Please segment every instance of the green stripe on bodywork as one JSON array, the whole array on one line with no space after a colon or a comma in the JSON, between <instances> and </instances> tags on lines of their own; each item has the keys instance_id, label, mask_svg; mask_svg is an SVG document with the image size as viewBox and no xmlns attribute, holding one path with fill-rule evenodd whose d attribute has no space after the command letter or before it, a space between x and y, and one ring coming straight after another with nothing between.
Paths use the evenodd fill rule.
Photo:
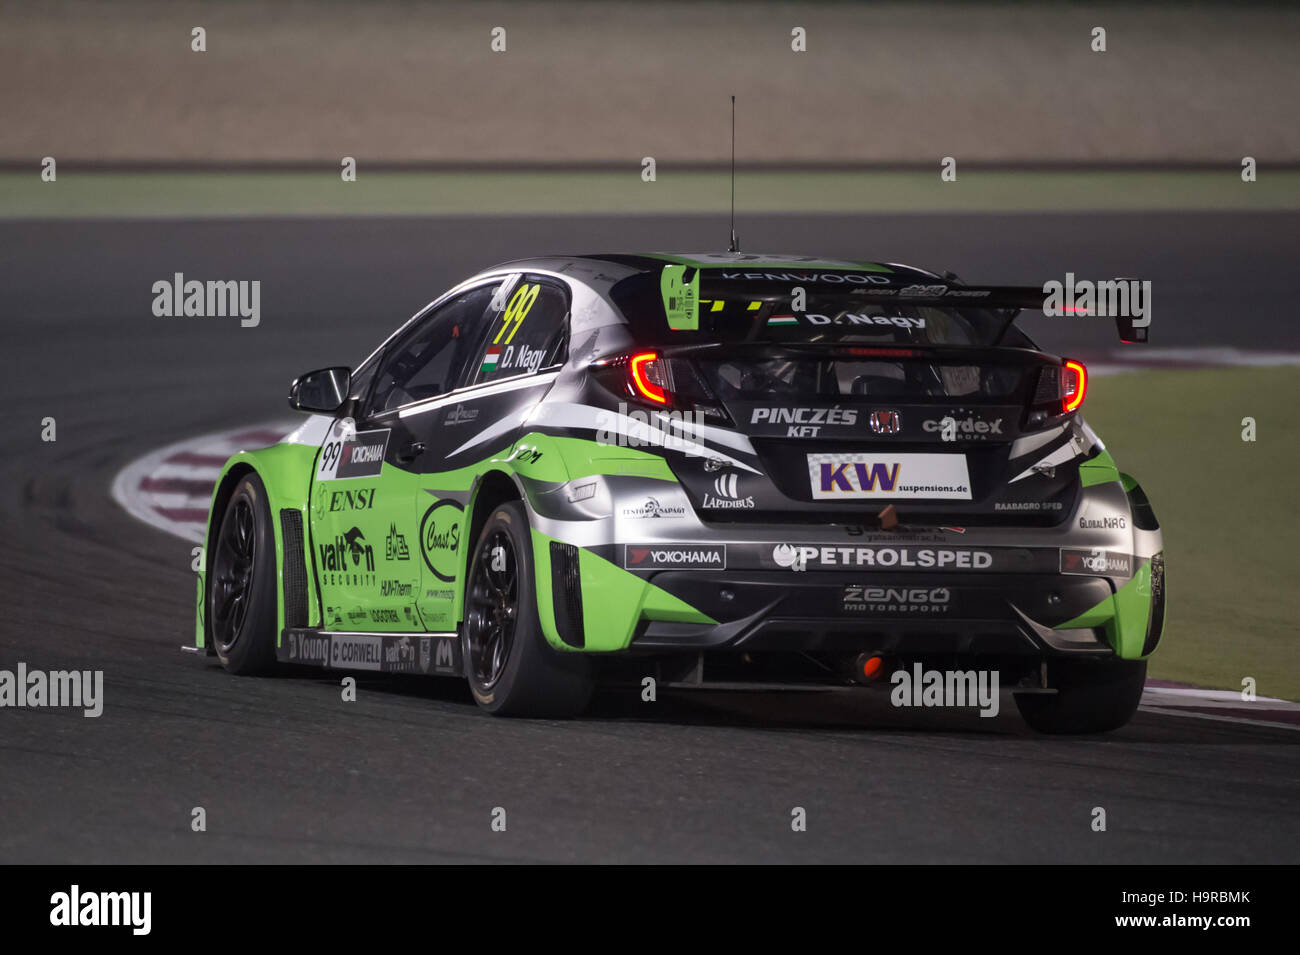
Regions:
<instances>
[{"instance_id":1,"label":"green stripe on bodywork","mask_svg":"<svg viewBox=\"0 0 1300 955\"><path fill-rule=\"evenodd\" d=\"M1107 451L1101 449L1096 456L1082 463L1079 467L1080 479L1083 487L1088 487L1120 480L1121 476L1113 459Z\"/></svg>"},{"instance_id":2,"label":"green stripe on bodywork","mask_svg":"<svg viewBox=\"0 0 1300 955\"><path fill-rule=\"evenodd\" d=\"M595 475L611 475L634 476L676 482L676 477L661 454L609 443L594 442L586 439L530 434L521 438L519 444L530 444L553 451L556 470L550 471L518 468L519 472L529 477L552 481L571 481ZM539 466L545 460L545 455L538 462Z\"/></svg>"},{"instance_id":3,"label":"green stripe on bodywork","mask_svg":"<svg viewBox=\"0 0 1300 955\"><path fill-rule=\"evenodd\" d=\"M549 485L600 475L621 475L677 482L665 459L657 453L590 440L529 433L503 452L461 469L416 475L384 463L380 476L356 481L374 484L385 499L403 502L404 514L384 515L384 526L391 520L409 539L413 559L419 560L420 515L442 497L467 492L488 472L498 472ZM589 650L612 650L625 648L638 621L642 619L714 623L710 619L674 596L586 550L580 556ZM311 547L313 540L309 497L318 445L280 444L268 448L240 453L227 460L221 480L235 467L255 469L267 490L276 548L277 593L284 594L280 510L292 508L303 518L308 594L308 626L324 627ZM538 607L548 641L562 648L555 631L551 607L549 548L543 543L535 547ZM463 617L463 569L473 541L468 540L469 516L477 502L472 496L465 509L455 561L457 571L449 622L452 626ZM203 621L206 574L200 573L196 588L196 646L204 647ZM348 629L392 628L390 624L350 624ZM282 605L277 612L276 633L283 634L284 614ZM421 614L433 608L429 600L416 597Z\"/></svg>"},{"instance_id":4,"label":"green stripe on bodywork","mask_svg":"<svg viewBox=\"0 0 1300 955\"><path fill-rule=\"evenodd\" d=\"M1105 627L1107 640L1121 659L1140 659L1145 641L1151 600L1150 583L1150 562L1144 562L1134 576L1111 596L1107 597L1085 612L1053 628L1059 630Z\"/></svg>"},{"instance_id":5,"label":"green stripe on bodywork","mask_svg":"<svg viewBox=\"0 0 1300 955\"><path fill-rule=\"evenodd\" d=\"M670 621L714 625L717 621L666 591L588 550L579 547L579 567L581 577L585 648L589 652L625 650L633 638L636 625L643 620ZM550 543L555 539L533 529L532 537L537 582L537 604L542 630L549 644L558 650L574 650L560 639L555 623L551 588Z\"/></svg>"}]
</instances>

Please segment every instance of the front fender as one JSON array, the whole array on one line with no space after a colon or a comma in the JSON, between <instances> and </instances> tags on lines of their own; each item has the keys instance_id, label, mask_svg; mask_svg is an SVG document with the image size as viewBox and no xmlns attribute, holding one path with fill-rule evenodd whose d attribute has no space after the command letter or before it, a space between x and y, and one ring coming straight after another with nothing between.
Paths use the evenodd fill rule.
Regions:
<instances>
[{"instance_id":1,"label":"front fender","mask_svg":"<svg viewBox=\"0 0 1300 955\"><path fill-rule=\"evenodd\" d=\"M238 452L227 460L215 485L210 505L201 568L197 584L196 631L196 646L214 653L206 610L206 579L211 570L212 544L227 503L239 481L249 473L256 473L266 489L275 544L277 611L276 633L281 635L285 626L284 587L285 547L283 534L286 511L296 511L302 528L302 559L306 568L311 566L308 514L310 487L318 446L292 443L282 443L267 448ZM314 574L307 573L307 626L320 626L321 618Z\"/></svg>"}]
</instances>

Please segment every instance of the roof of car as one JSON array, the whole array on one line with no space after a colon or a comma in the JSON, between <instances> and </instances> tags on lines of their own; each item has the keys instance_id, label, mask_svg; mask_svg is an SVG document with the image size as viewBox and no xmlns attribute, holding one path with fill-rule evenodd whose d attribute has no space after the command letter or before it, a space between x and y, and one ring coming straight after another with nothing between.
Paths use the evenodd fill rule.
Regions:
<instances>
[{"instance_id":1,"label":"roof of car","mask_svg":"<svg viewBox=\"0 0 1300 955\"><path fill-rule=\"evenodd\" d=\"M686 253L613 253L542 256L503 263L487 271L497 271L507 268L518 270L534 269L565 272L575 267L585 270L607 266L620 266L627 271L620 278L630 274L661 271L665 265L679 265L704 269L740 269L747 273L754 273L756 278L770 278L776 276L765 274L778 270L782 278L798 278L801 274L829 272L870 272L888 279L890 284L897 282L932 281L940 277L934 272L902 264L830 259L796 255L714 252Z\"/></svg>"}]
</instances>

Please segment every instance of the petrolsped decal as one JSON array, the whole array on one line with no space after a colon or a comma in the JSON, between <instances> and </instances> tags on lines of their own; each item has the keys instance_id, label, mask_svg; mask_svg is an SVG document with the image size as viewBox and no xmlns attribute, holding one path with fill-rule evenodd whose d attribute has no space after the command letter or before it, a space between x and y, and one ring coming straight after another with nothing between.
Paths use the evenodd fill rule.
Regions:
<instances>
[{"instance_id":1,"label":"petrolsped decal","mask_svg":"<svg viewBox=\"0 0 1300 955\"><path fill-rule=\"evenodd\" d=\"M989 551L963 549L891 547L868 547L829 545L802 545L780 544L773 547L771 560L778 567L799 571L817 568L873 567L905 569L966 569L980 570L990 568L994 558Z\"/></svg>"},{"instance_id":2,"label":"petrolsped decal","mask_svg":"<svg viewBox=\"0 0 1300 955\"><path fill-rule=\"evenodd\" d=\"M705 569L726 569L726 545L683 545L669 544L635 545L629 544L624 546L624 568L631 570L651 570L684 568Z\"/></svg>"},{"instance_id":3,"label":"petrolsped decal","mask_svg":"<svg viewBox=\"0 0 1300 955\"><path fill-rule=\"evenodd\" d=\"M463 507L453 500L439 500L427 509L421 521L420 534L421 552L426 565L437 578L445 582L455 582L457 569L457 555L460 543Z\"/></svg>"}]
</instances>

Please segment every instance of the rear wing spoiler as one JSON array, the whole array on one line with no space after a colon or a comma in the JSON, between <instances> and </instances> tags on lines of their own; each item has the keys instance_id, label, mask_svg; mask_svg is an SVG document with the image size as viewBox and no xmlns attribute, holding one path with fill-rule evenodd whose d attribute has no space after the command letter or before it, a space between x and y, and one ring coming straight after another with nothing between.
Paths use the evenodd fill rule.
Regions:
<instances>
[{"instance_id":1,"label":"rear wing spoiler","mask_svg":"<svg viewBox=\"0 0 1300 955\"><path fill-rule=\"evenodd\" d=\"M880 301L902 301L913 304L953 307L978 307L1007 312L1007 320L994 340L999 344L1021 311L1041 312L1051 317L1113 317L1117 334L1121 342L1129 344L1147 343L1150 320L1149 309L1149 284L1144 305L1144 317L1135 316L1127 306L1129 300L1128 289L1124 290L1122 307L1111 309L1116 300L1101 294L1113 283L1116 288L1137 281L1129 279L1115 279L1108 282L1089 283L1098 287L1077 302L1066 302L1067 297L1057 282L1058 290L1030 287L994 286L913 286L899 290L896 296L885 295ZM872 289L864 295L864 300L874 302L878 290Z\"/></svg>"},{"instance_id":2,"label":"rear wing spoiler","mask_svg":"<svg viewBox=\"0 0 1300 955\"><path fill-rule=\"evenodd\" d=\"M1067 272L1067 283L1049 282L1040 287L963 285L940 281L925 284L891 285L887 277L876 275L859 277L864 283L852 286L853 299L868 304L886 304L897 302L908 305L956 308L980 308L1008 313L994 344L1000 342L1021 311L1041 312L1053 317L1113 317L1120 340L1126 343L1144 343L1148 340L1150 283L1128 278L1076 283L1073 274ZM801 276L785 275L780 285L773 281L773 290L788 295L790 286L795 284L844 291L847 283L829 283L811 275L804 281ZM1138 294L1134 286L1142 286L1144 316L1132 316L1130 292ZM725 270L703 269L701 273L705 281L718 278Z\"/></svg>"},{"instance_id":3,"label":"rear wing spoiler","mask_svg":"<svg viewBox=\"0 0 1300 955\"><path fill-rule=\"evenodd\" d=\"M956 308L981 308L1008 313L1006 322L995 339L995 344L1000 343L1008 330L1022 311L1045 312L1050 308L1055 309L1051 316L1109 317L1108 304L1099 294L1090 294L1083 304L1066 303L1061 294L1047 291L1040 287L1009 286L958 286L936 283L931 285L911 285L895 289L872 287L855 291L854 298L870 304L904 303L908 305ZM1144 343L1148 341L1149 315L1141 319L1130 314L1114 314L1115 326L1120 340L1125 343ZM1129 283L1137 280L1115 279L1114 283ZM1128 312L1127 308L1114 310Z\"/></svg>"}]
</instances>

